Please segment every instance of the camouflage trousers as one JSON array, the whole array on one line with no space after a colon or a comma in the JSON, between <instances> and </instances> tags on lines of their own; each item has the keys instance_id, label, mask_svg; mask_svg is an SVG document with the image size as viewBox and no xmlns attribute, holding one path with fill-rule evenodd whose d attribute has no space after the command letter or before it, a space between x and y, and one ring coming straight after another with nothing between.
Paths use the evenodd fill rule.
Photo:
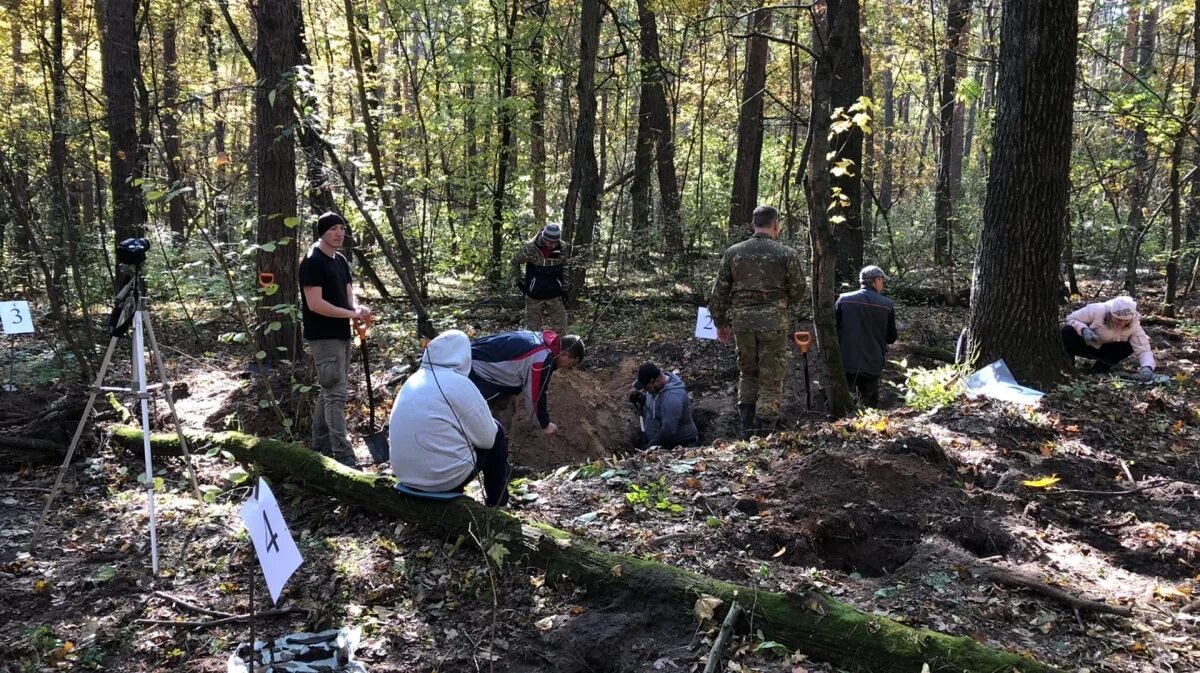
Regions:
<instances>
[{"instance_id":1,"label":"camouflage trousers","mask_svg":"<svg viewBox=\"0 0 1200 673\"><path fill-rule=\"evenodd\" d=\"M525 320L526 328L535 332L539 332L544 329L551 329L561 336L566 334L567 321L563 299L559 297L551 299L541 300L525 297Z\"/></svg>"},{"instance_id":2,"label":"camouflage trousers","mask_svg":"<svg viewBox=\"0 0 1200 673\"><path fill-rule=\"evenodd\" d=\"M787 336L783 330L746 330L733 332L738 354L737 362L740 374L738 388L738 405L756 405L755 415L762 418L778 418L782 404L784 378L786 374L788 353Z\"/></svg>"}]
</instances>

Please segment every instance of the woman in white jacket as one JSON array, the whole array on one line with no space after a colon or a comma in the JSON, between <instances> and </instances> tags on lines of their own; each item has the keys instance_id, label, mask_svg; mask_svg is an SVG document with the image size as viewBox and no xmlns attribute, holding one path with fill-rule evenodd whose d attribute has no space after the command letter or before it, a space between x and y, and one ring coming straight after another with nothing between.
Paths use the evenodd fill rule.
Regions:
<instances>
[{"instance_id":1,"label":"woman in white jacket","mask_svg":"<svg viewBox=\"0 0 1200 673\"><path fill-rule=\"evenodd\" d=\"M502 426L492 418L487 402L468 378L471 367L471 343L466 334L456 329L441 334L429 343L421 359L420 369L405 382L394 402L389 421L390 459L393 472L400 482L411 489L431 492L462 491L477 473L483 472L485 501L488 506L503 506L507 500L508 467L507 462L507 440Z\"/></svg>"},{"instance_id":2,"label":"woman in white jacket","mask_svg":"<svg viewBox=\"0 0 1200 673\"><path fill-rule=\"evenodd\" d=\"M1136 353L1139 359L1139 380L1148 381L1152 379L1155 363L1149 339L1139 322L1136 301L1129 296L1120 296L1105 302L1089 304L1069 314L1061 331L1064 347L1069 355L1083 357L1095 360L1095 371L1105 372L1130 355Z\"/></svg>"}]
</instances>

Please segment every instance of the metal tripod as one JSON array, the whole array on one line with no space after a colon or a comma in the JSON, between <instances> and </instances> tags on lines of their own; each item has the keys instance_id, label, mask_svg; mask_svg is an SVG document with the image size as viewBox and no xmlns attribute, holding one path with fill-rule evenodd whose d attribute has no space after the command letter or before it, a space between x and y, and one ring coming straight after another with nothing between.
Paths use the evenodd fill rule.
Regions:
<instances>
[{"instance_id":1,"label":"metal tripod","mask_svg":"<svg viewBox=\"0 0 1200 673\"><path fill-rule=\"evenodd\" d=\"M33 536L34 543L38 540L48 514L60 488L97 397L101 391L135 393L140 404L145 470L145 487L150 534L152 569L154 575L158 574L158 556L153 472L149 426L149 402L151 390L161 390L166 400L185 461L190 482L197 499L203 503L191 457L176 411L170 385L153 329L147 300L139 273L118 293L117 298L121 305L119 323L128 321L128 312L132 310L133 340L131 358L133 365L133 379L130 387L106 387L103 383L122 330L115 328L84 410L54 484L50 492ZM160 383L147 383L144 335L148 336L150 351L159 375Z\"/></svg>"}]
</instances>

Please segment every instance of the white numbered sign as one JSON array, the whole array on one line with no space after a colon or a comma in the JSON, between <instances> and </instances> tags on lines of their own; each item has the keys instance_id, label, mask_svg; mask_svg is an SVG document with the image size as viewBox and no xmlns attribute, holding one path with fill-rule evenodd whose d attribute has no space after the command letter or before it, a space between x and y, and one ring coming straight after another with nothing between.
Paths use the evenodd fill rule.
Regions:
<instances>
[{"instance_id":1,"label":"white numbered sign","mask_svg":"<svg viewBox=\"0 0 1200 673\"><path fill-rule=\"evenodd\" d=\"M695 330L695 337L704 339L717 340L718 336L717 329L707 307L699 307L698 312Z\"/></svg>"},{"instance_id":2,"label":"white numbered sign","mask_svg":"<svg viewBox=\"0 0 1200 673\"><path fill-rule=\"evenodd\" d=\"M255 491L241 509L241 517L251 537L273 601L277 603L282 589L290 577L303 561L275 499L265 479L260 478Z\"/></svg>"},{"instance_id":3,"label":"white numbered sign","mask_svg":"<svg viewBox=\"0 0 1200 673\"><path fill-rule=\"evenodd\" d=\"M3 322L3 329L5 334L18 334L31 333L35 332L31 316L28 301L7 301L0 303L0 316Z\"/></svg>"}]
</instances>

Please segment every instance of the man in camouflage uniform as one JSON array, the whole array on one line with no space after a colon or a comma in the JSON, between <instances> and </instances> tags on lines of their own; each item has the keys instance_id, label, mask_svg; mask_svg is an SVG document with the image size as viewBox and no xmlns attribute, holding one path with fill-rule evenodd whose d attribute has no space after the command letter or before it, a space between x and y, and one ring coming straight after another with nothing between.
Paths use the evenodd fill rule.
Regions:
<instances>
[{"instance_id":1,"label":"man in camouflage uniform","mask_svg":"<svg viewBox=\"0 0 1200 673\"><path fill-rule=\"evenodd\" d=\"M556 224L548 224L531 240L524 242L510 262L514 284L525 296L525 325L528 330L540 333L544 327L565 336L567 323L564 302L567 291L567 280L564 276L568 258L568 245L561 240L561 226Z\"/></svg>"},{"instance_id":2,"label":"man in camouflage uniform","mask_svg":"<svg viewBox=\"0 0 1200 673\"><path fill-rule=\"evenodd\" d=\"M758 206L752 215L753 237L727 248L711 293L709 309L721 340L727 343L732 333L738 352L739 382L737 408L743 431L748 435L755 431L768 433L777 428L781 406L791 321L789 307L797 307L804 298L805 284L800 255L795 250L776 241L780 232L780 212L772 206Z\"/></svg>"}]
</instances>

